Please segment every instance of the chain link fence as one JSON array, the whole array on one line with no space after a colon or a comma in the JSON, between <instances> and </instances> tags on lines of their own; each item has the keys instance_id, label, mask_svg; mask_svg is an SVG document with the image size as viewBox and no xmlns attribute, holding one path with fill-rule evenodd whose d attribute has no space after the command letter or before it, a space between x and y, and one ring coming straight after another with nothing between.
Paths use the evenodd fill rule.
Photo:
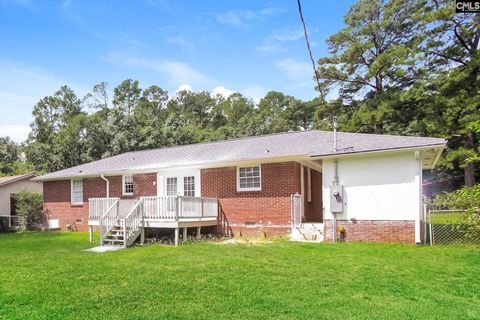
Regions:
<instances>
[{"instance_id":1,"label":"chain link fence","mask_svg":"<svg viewBox=\"0 0 480 320\"><path fill-rule=\"evenodd\" d=\"M424 238L424 242L427 244L433 245L466 244L480 244L480 227L471 222L471 216L472 213L464 210L448 209L426 208L424 220L425 221Z\"/></svg>"}]
</instances>

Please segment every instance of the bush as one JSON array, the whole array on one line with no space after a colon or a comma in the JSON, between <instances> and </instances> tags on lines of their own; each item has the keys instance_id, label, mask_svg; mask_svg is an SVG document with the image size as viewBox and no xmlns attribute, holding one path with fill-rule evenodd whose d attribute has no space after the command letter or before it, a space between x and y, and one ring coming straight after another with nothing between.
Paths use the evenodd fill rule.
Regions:
<instances>
[{"instance_id":1,"label":"bush","mask_svg":"<svg viewBox=\"0 0 480 320\"><path fill-rule=\"evenodd\" d=\"M20 229L27 230L36 230L42 228L44 224L43 198L42 194L25 190L22 190L15 196L17 201L17 207L16 209L17 215L21 218L22 222Z\"/></svg>"},{"instance_id":2,"label":"bush","mask_svg":"<svg viewBox=\"0 0 480 320\"><path fill-rule=\"evenodd\" d=\"M480 184L476 184L471 188L464 187L452 192L438 195L433 202L434 206L439 209L455 209L464 210L466 214L465 214L462 222L466 228L465 233L469 238L480 238Z\"/></svg>"}]
</instances>

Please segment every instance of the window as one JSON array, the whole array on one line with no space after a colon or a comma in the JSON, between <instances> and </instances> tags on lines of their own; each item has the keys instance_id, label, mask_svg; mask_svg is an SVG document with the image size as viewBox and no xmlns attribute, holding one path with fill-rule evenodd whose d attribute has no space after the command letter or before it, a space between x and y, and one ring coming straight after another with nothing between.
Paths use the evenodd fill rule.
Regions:
<instances>
[{"instance_id":1,"label":"window","mask_svg":"<svg viewBox=\"0 0 480 320\"><path fill-rule=\"evenodd\" d=\"M184 196L193 197L195 197L195 177L193 176L187 176L189 177L184 177Z\"/></svg>"},{"instance_id":2,"label":"window","mask_svg":"<svg viewBox=\"0 0 480 320\"><path fill-rule=\"evenodd\" d=\"M167 196L176 196L177 194L177 178L175 177L170 177L166 179L167 191Z\"/></svg>"},{"instance_id":3,"label":"window","mask_svg":"<svg viewBox=\"0 0 480 320\"><path fill-rule=\"evenodd\" d=\"M252 166L250 167L238 167L237 174L237 191L261 191L261 171L260 166Z\"/></svg>"},{"instance_id":4,"label":"window","mask_svg":"<svg viewBox=\"0 0 480 320\"><path fill-rule=\"evenodd\" d=\"M71 204L76 205L83 205L83 180L79 179L77 180L71 180Z\"/></svg>"},{"instance_id":5,"label":"window","mask_svg":"<svg viewBox=\"0 0 480 320\"><path fill-rule=\"evenodd\" d=\"M133 195L134 190L133 177L134 176L123 176L123 195Z\"/></svg>"}]
</instances>

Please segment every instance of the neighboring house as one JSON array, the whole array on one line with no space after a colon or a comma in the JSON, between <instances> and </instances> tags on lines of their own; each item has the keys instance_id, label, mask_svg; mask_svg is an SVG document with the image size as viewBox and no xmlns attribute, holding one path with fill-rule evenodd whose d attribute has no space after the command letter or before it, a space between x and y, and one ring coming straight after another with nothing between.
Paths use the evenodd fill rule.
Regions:
<instances>
[{"instance_id":1,"label":"neighboring house","mask_svg":"<svg viewBox=\"0 0 480 320\"><path fill-rule=\"evenodd\" d=\"M31 191L42 193L43 191L43 186L42 182L32 181L32 177L33 178L37 176L34 174L23 174L23 175L0 177L0 219L8 221L6 223L10 229L14 221L16 215L15 208L15 194L25 189Z\"/></svg>"},{"instance_id":2,"label":"neighboring house","mask_svg":"<svg viewBox=\"0 0 480 320\"><path fill-rule=\"evenodd\" d=\"M422 169L433 169L446 143L444 139L351 133L338 133L334 147L334 133L319 131L301 131L141 151L130 152L41 176L34 180L44 182L44 206L50 219L59 219L61 228L74 224L80 231L100 225L101 241L129 245L147 228L173 228L178 242L179 229L193 227L216 225L233 230L234 234L262 234L331 241L337 236L338 227L343 226L346 230L347 241L376 241L418 243L421 239L422 199Z\"/></svg>"}]
</instances>

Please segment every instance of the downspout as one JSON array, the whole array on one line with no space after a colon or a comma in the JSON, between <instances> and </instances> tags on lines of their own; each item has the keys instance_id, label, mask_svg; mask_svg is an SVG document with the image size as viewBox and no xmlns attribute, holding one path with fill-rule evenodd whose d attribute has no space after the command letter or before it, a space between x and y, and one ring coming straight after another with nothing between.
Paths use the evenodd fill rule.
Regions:
<instances>
[{"instance_id":1,"label":"downspout","mask_svg":"<svg viewBox=\"0 0 480 320\"><path fill-rule=\"evenodd\" d=\"M334 151L336 154L338 150L337 141L337 117L333 117L333 135ZM336 213L332 212L333 218L333 243L337 242L337 220ZM334 179L333 183L336 187L338 184L338 159L334 159Z\"/></svg>"},{"instance_id":2,"label":"downspout","mask_svg":"<svg viewBox=\"0 0 480 320\"><path fill-rule=\"evenodd\" d=\"M100 177L102 178L100 179L103 179L106 183L106 197L108 200L109 196L109 180L106 178L105 177L102 173Z\"/></svg>"}]
</instances>

